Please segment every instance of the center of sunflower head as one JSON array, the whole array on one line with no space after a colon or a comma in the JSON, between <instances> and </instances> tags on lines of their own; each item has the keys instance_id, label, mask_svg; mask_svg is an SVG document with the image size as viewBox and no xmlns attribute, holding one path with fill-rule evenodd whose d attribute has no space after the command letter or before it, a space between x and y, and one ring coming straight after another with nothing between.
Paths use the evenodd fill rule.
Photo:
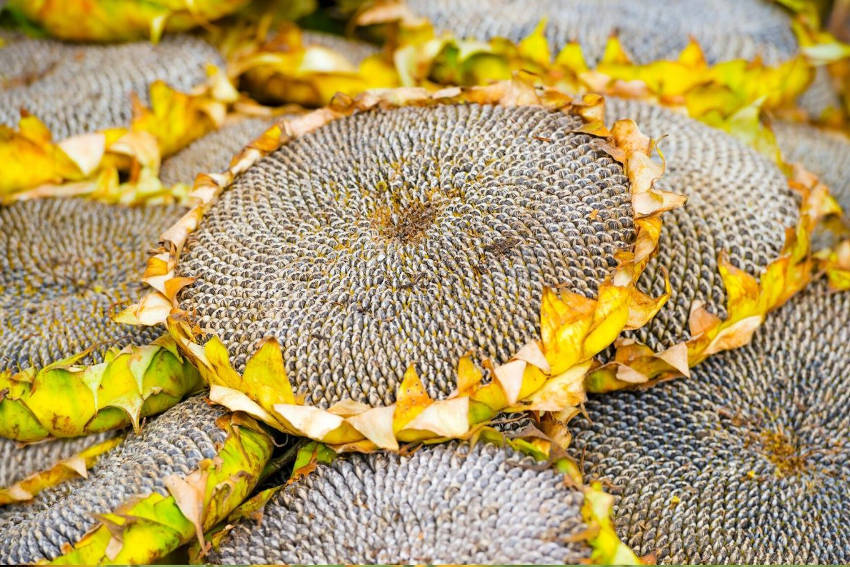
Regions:
<instances>
[{"instance_id":1,"label":"center of sunflower head","mask_svg":"<svg viewBox=\"0 0 850 567\"><path fill-rule=\"evenodd\" d=\"M390 206L379 207L372 215L372 226L380 238L386 241L393 241L404 245L413 244L421 240L434 222L441 207L439 203L434 200L429 199L425 201L415 201L408 203L395 203Z\"/></svg>"},{"instance_id":2,"label":"center of sunflower head","mask_svg":"<svg viewBox=\"0 0 850 567\"><path fill-rule=\"evenodd\" d=\"M121 285L120 278L115 282L103 281L112 279L113 274L105 266L103 260L91 258L84 254L76 254L72 252L67 255L56 255L45 257L41 266L35 266L33 272L26 277L26 288L33 310L44 301L50 302L71 297L83 297L92 292L101 293L105 286L111 287L115 284Z\"/></svg>"},{"instance_id":3,"label":"center of sunflower head","mask_svg":"<svg viewBox=\"0 0 850 567\"><path fill-rule=\"evenodd\" d=\"M785 431L781 429L763 429L752 437L763 454L777 469L782 476L791 476L808 472L809 467L806 453Z\"/></svg>"},{"instance_id":4,"label":"center of sunflower head","mask_svg":"<svg viewBox=\"0 0 850 567\"><path fill-rule=\"evenodd\" d=\"M739 414L732 415L722 411L724 416L735 429L734 435L742 437L744 447L766 459L773 466L776 475L782 477L806 475L816 472L817 467L817 455L824 453L824 448L812 447L812 439L807 435L799 435L776 421L749 417ZM752 477L758 476L755 470L749 472Z\"/></svg>"}]
</instances>

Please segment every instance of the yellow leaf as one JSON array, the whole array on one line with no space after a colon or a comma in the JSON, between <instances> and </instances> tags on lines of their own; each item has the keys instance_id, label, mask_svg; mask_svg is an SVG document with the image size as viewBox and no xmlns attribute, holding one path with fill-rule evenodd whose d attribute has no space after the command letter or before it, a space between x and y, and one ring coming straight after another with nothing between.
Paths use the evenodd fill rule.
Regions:
<instances>
[{"instance_id":1,"label":"yellow leaf","mask_svg":"<svg viewBox=\"0 0 850 567\"><path fill-rule=\"evenodd\" d=\"M52 143L46 127L35 116L26 116L20 121L18 130L0 124L0 163L5 164L4 172L0 179L0 198L25 189L47 183L57 183L67 179L75 180L82 178L82 173L77 165L59 146Z\"/></svg>"},{"instance_id":2,"label":"yellow leaf","mask_svg":"<svg viewBox=\"0 0 850 567\"><path fill-rule=\"evenodd\" d=\"M133 131L147 132L155 137L162 155L169 156L216 127L213 109L217 103L208 97L188 95L174 90L162 81L155 81L150 88L150 109L141 105L138 100L134 100L134 116L131 127Z\"/></svg>"},{"instance_id":3,"label":"yellow leaf","mask_svg":"<svg viewBox=\"0 0 850 567\"><path fill-rule=\"evenodd\" d=\"M61 141L58 145L61 149L77 166L82 175L87 175L93 172L100 163L104 155L106 148L106 136L102 133L91 133L72 137Z\"/></svg>"},{"instance_id":4,"label":"yellow leaf","mask_svg":"<svg viewBox=\"0 0 850 567\"><path fill-rule=\"evenodd\" d=\"M702 67L706 66L706 63L703 52L699 44L695 39L691 38L684 50L680 53L678 61L683 64L689 67Z\"/></svg>"},{"instance_id":5,"label":"yellow leaf","mask_svg":"<svg viewBox=\"0 0 850 567\"><path fill-rule=\"evenodd\" d=\"M758 299L759 293L759 284L754 278L744 271L734 266L730 263L724 254L718 260L718 270L725 286L727 297L727 309L731 312L743 311L748 312Z\"/></svg>"},{"instance_id":6,"label":"yellow leaf","mask_svg":"<svg viewBox=\"0 0 850 567\"><path fill-rule=\"evenodd\" d=\"M523 373L521 388L519 392L518 399L525 399L541 388L551 377L548 371L545 372L538 367L531 364L527 364Z\"/></svg>"},{"instance_id":7,"label":"yellow leaf","mask_svg":"<svg viewBox=\"0 0 850 567\"><path fill-rule=\"evenodd\" d=\"M474 392L471 396L473 400L482 404L491 410L489 413L495 414L501 409L509 405L503 389L498 383L490 383L483 386ZM489 415L483 419L487 419L492 416Z\"/></svg>"},{"instance_id":8,"label":"yellow leaf","mask_svg":"<svg viewBox=\"0 0 850 567\"><path fill-rule=\"evenodd\" d=\"M77 476L87 478L87 469L93 466L101 456L122 442L125 437L119 436L90 446L73 456L58 462L49 469L34 473L6 488L0 488L0 506L16 502L30 500L38 493L47 488L52 487Z\"/></svg>"},{"instance_id":9,"label":"yellow leaf","mask_svg":"<svg viewBox=\"0 0 850 567\"><path fill-rule=\"evenodd\" d=\"M549 64L551 60L551 54L548 41L544 33L547 21L544 17L537 25L530 35L519 42L518 46L520 55L534 62L544 66Z\"/></svg>"},{"instance_id":10,"label":"yellow leaf","mask_svg":"<svg viewBox=\"0 0 850 567\"><path fill-rule=\"evenodd\" d=\"M469 397L463 396L444 400L435 401L421 412L413 419L405 425L404 430L398 434L403 438L403 431L425 431L440 437L457 438L466 434L470 426L468 418L469 408Z\"/></svg>"},{"instance_id":11,"label":"yellow leaf","mask_svg":"<svg viewBox=\"0 0 850 567\"><path fill-rule=\"evenodd\" d=\"M226 347L217 336L213 336L203 347L203 352L205 356L205 360L208 366L205 373L203 368L199 368L205 376L210 384L217 384L233 388L238 389L242 381L241 377L233 368L230 362L229 355Z\"/></svg>"},{"instance_id":12,"label":"yellow leaf","mask_svg":"<svg viewBox=\"0 0 850 567\"><path fill-rule=\"evenodd\" d=\"M706 310L702 301L697 301L692 305L689 317L689 330L691 337L698 337L721 324L721 320L715 315Z\"/></svg>"},{"instance_id":13,"label":"yellow leaf","mask_svg":"<svg viewBox=\"0 0 850 567\"><path fill-rule=\"evenodd\" d=\"M507 363L496 367L494 372L496 381L500 384L505 394L505 396L509 404L515 404L519 397L520 390L522 386L523 376L527 363L522 360L512 360Z\"/></svg>"},{"instance_id":14,"label":"yellow leaf","mask_svg":"<svg viewBox=\"0 0 850 567\"><path fill-rule=\"evenodd\" d=\"M285 371L282 351L277 340L273 338L266 338L261 344L260 348L248 359L243 375L244 387L263 408L269 408L276 403L282 403L291 404L295 401L290 382Z\"/></svg>"},{"instance_id":15,"label":"yellow leaf","mask_svg":"<svg viewBox=\"0 0 850 567\"><path fill-rule=\"evenodd\" d=\"M529 397L527 409L538 411L560 411L577 406L585 402L586 396L584 385L584 377L592 365L592 360L575 366L549 380L536 392Z\"/></svg>"},{"instance_id":16,"label":"yellow leaf","mask_svg":"<svg viewBox=\"0 0 850 567\"><path fill-rule=\"evenodd\" d=\"M545 373L550 373L551 369L538 341L530 341L523 346L512 358L525 361L530 364L537 367Z\"/></svg>"},{"instance_id":17,"label":"yellow leaf","mask_svg":"<svg viewBox=\"0 0 850 567\"><path fill-rule=\"evenodd\" d=\"M687 345L684 343L679 343L658 354L659 358L680 372L686 377L690 377L690 370L688 360L688 354Z\"/></svg>"},{"instance_id":18,"label":"yellow leaf","mask_svg":"<svg viewBox=\"0 0 850 567\"><path fill-rule=\"evenodd\" d=\"M164 480L165 486L174 499L181 512L194 526L197 539L202 548L204 547L203 522L204 499L207 480L207 471L195 471L185 478L175 474L167 476Z\"/></svg>"},{"instance_id":19,"label":"yellow leaf","mask_svg":"<svg viewBox=\"0 0 850 567\"><path fill-rule=\"evenodd\" d=\"M393 417L396 406L393 405L384 407L374 408L353 417L349 417L347 421L356 429L381 449L398 450L399 446L396 437L393 426Z\"/></svg>"},{"instance_id":20,"label":"yellow leaf","mask_svg":"<svg viewBox=\"0 0 850 567\"><path fill-rule=\"evenodd\" d=\"M627 64L631 62L631 59L627 53L616 35L610 37L607 41L600 65L605 64Z\"/></svg>"},{"instance_id":21,"label":"yellow leaf","mask_svg":"<svg viewBox=\"0 0 850 567\"><path fill-rule=\"evenodd\" d=\"M541 335L544 352L554 375L558 374L570 367L582 357L584 339L591 326L596 302L574 293L566 291L559 293L546 287L541 300Z\"/></svg>"},{"instance_id":22,"label":"yellow leaf","mask_svg":"<svg viewBox=\"0 0 850 567\"><path fill-rule=\"evenodd\" d=\"M419 378L414 365L410 365L405 372L402 382L398 388L396 398L396 405L393 418L393 429L396 433L402 429L426 407L432 403L432 400L425 390Z\"/></svg>"},{"instance_id":23,"label":"yellow leaf","mask_svg":"<svg viewBox=\"0 0 850 567\"><path fill-rule=\"evenodd\" d=\"M555 61L555 65L567 69L576 75L588 71L588 67L581 47L579 43L573 41L565 45L556 57Z\"/></svg>"},{"instance_id":24,"label":"yellow leaf","mask_svg":"<svg viewBox=\"0 0 850 567\"><path fill-rule=\"evenodd\" d=\"M276 419L269 413L245 394L237 390L216 384L210 385L209 400L223 406L235 412L240 411L252 416L266 423L271 424L276 423Z\"/></svg>"},{"instance_id":25,"label":"yellow leaf","mask_svg":"<svg viewBox=\"0 0 850 567\"><path fill-rule=\"evenodd\" d=\"M722 329L703 352L701 356L706 357L721 351L733 349L748 344L751 340L753 334L763 321L763 317L759 315L754 315L738 321L733 324Z\"/></svg>"},{"instance_id":26,"label":"yellow leaf","mask_svg":"<svg viewBox=\"0 0 850 567\"><path fill-rule=\"evenodd\" d=\"M613 497L602 490L602 485L597 481L584 489L584 503L582 507L582 514L586 523L592 528L588 531L593 534L588 541L593 550L591 557L591 561L596 564L621 565L639 565L643 563L617 536L612 519Z\"/></svg>"},{"instance_id":27,"label":"yellow leaf","mask_svg":"<svg viewBox=\"0 0 850 567\"><path fill-rule=\"evenodd\" d=\"M584 340L583 353L585 357L593 355L601 351L614 341L625 326L629 315L629 306L627 302L630 295L630 289L604 283L599 286L598 297L593 317L593 327Z\"/></svg>"},{"instance_id":28,"label":"yellow leaf","mask_svg":"<svg viewBox=\"0 0 850 567\"><path fill-rule=\"evenodd\" d=\"M274 412L292 426L292 431L315 440L322 441L326 439L329 434L343 425L344 419L325 410L315 407L290 404L276 404L272 407Z\"/></svg>"},{"instance_id":29,"label":"yellow leaf","mask_svg":"<svg viewBox=\"0 0 850 567\"><path fill-rule=\"evenodd\" d=\"M478 386L483 378L483 374L469 356L463 356L458 360L457 375L457 395L463 395L468 394Z\"/></svg>"}]
</instances>

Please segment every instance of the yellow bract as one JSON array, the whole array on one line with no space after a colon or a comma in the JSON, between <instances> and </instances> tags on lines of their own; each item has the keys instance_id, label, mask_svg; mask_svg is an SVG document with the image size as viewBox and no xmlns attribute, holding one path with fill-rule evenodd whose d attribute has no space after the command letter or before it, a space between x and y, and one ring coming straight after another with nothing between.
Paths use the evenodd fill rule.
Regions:
<instances>
[{"instance_id":1,"label":"yellow bract","mask_svg":"<svg viewBox=\"0 0 850 567\"><path fill-rule=\"evenodd\" d=\"M132 424L138 430L140 417L159 413L202 386L199 374L177 351L173 340L165 336L146 346L113 349L107 353L103 362L89 366L81 366L76 363L89 353L84 352L39 369L29 369L15 373L8 371L0 372L0 436L23 442L32 442L48 438L71 437L100 432Z\"/></svg>"},{"instance_id":2,"label":"yellow bract","mask_svg":"<svg viewBox=\"0 0 850 567\"><path fill-rule=\"evenodd\" d=\"M850 240L843 240L831 249L820 250L815 256L819 268L826 274L831 288L836 291L841 291L850 290Z\"/></svg>"},{"instance_id":3,"label":"yellow bract","mask_svg":"<svg viewBox=\"0 0 850 567\"><path fill-rule=\"evenodd\" d=\"M584 503L582 509L582 514L591 531L588 538L588 542L593 549L590 561L595 564L610 565L639 565L645 563L633 553L633 551L620 540L615 531L612 516L614 497L604 492L599 482L595 482L584 489Z\"/></svg>"},{"instance_id":4,"label":"yellow bract","mask_svg":"<svg viewBox=\"0 0 850 567\"><path fill-rule=\"evenodd\" d=\"M50 132L43 123L33 116L23 116L17 130L0 124L0 162L4 163L4 173L0 178L0 198L21 189L47 183L58 183L64 180L76 180L83 177L81 165L77 163L57 145L52 142Z\"/></svg>"},{"instance_id":5,"label":"yellow bract","mask_svg":"<svg viewBox=\"0 0 850 567\"><path fill-rule=\"evenodd\" d=\"M310 43L294 25L285 25L270 39L255 37L252 29L248 34L234 29L233 36L222 40L228 47L228 75L259 100L277 103L291 103L313 106L327 105L337 93L353 96L372 88L390 88L398 85L397 75L390 61L380 55L372 55L357 63L351 60L350 55L321 45Z\"/></svg>"},{"instance_id":6,"label":"yellow bract","mask_svg":"<svg viewBox=\"0 0 850 567\"><path fill-rule=\"evenodd\" d=\"M483 84L520 74L538 84L554 86L570 93L593 92L651 101L687 111L690 116L740 137L771 157L778 158L778 152L771 133L757 118L760 110L795 109L797 100L814 78L815 66L826 60L835 61L850 56L850 47L839 43L827 34L812 31L814 27L796 22L795 29L803 47L801 54L771 67L760 61L732 60L709 65L699 45L693 39L678 57L641 64L634 63L616 36L610 37L599 63L594 68L588 64L578 42L568 43L557 53L552 53L545 33L547 22L543 19L529 36L516 43L500 38L482 41L472 38L460 39L448 33L437 34L428 22L413 17L401 1L392 6L379 3L359 16L358 23L364 25L380 22L398 22L394 45L394 62L401 84L431 87L449 84L470 85Z\"/></svg>"},{"instance_id":7,"label":"yellow bract","mask_svg":"<svg viewBox=\"0 0 850 567\"><path fill-rule=\"evenodd\" d=\"M130 131L145 132L154 136L161 155L172 154L218 126L224 120L225 108L222 103L208 97L184 94L172 89L162 81L155 81L150 88L150 108L145 107L135 96L133 102L134 117L130 127ZM218 73L213 66L211 72ZM234 93L231 100L236 100Z\"/></svg>"},{"instance_id":8,"label":"yellow bract","mask_svg":"<svg viewBox=\"0 0 850 567\"><path fill-rule=\"evenodd\" d=\"M813 67L802 55L771 68L758 61L734 60L711 65L706 62L699 44L692 40L676 59L634 64L616 36L610 37L598 66L592 68L586 61L579 43L568 43L553 58L545 34L546 21L542 20L530 35L515 45L501 38L486 42L459 39L447 34L436 36L428 24L422 25L415 31L406 30L401 34L395 60L403 84L426 84L433 81L440 83L477 84L481 79L506 78L513 72L528 71L544 84L556 86L574 92L590 91L613 94L654 96L667 105L678 104L696 108L710 106L728 115L763 97L770 108L792 103L805 89L812 78ZM499 78L474 69L479 65L498 70Z\"/></svg>"}]
</instances>

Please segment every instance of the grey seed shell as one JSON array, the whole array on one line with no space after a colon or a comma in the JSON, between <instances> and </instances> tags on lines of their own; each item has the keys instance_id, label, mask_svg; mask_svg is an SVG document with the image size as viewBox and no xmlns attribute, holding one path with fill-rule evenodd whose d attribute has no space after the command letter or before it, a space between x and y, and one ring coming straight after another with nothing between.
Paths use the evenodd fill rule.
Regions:
<instances>
[{"instance_id":1,"label":"grey seed shell","mask_svg":"<svg viewBox=\"0 0 850 567\"><path fill-rule=\"evenodd\" d=\"M121 431L114 430L78 438L52 440L26 445L20 445L17 441L6 439L0 439L0 487L7 487L37 472L48 470L60 461L68 458L96 444L119 435Z\"/></svg>"},{"instance_id":2,"label":"grey seed shell","mask_svg":"<svg viewBox=\"0 0 850 567\"><path fill-rule=\"evenodd\" d=\"M63 545L75 543L96 524L95 515L110 512L133 498L154 493L168 495L163 481L171 474L187 475L194 471L201 460L214 457L227 434L214 423L225 411L222 407L209 405L202 396L196 396L178 404L146 425L139 435L132 434L120 445L103 458L90 470L88 479L76 479L40 493L33 502L0 508L0 563L31 563L41 559L52 559L60 555Z\"/></svg>"},{"instance_id":3,"label":"grey seed shell","mask_svg":"<svg viewBox=\"0 0 850 567\"><path fill-rule=\"evenodd\" d=\"M120 44L71 44L49 39L16 38L0 49L0 124L17 126L22 108L39 118L51 131L55 140L106 128L129 125L132 116L131 93L136 93L145 104L149 102L149 87L155 80L162 80L179 91L186 92L206 81L206 64L224 65L221 57L213 47L198 38L181 35L164 37L157 45L146 41Z\"/></svg>"},{"instance_id":4,"label":"grey seed shell","mask_svg":"<svg viewBox=\"0 0 850 567\"><path fill-rule=\"evenodd\" d=\"M816 67L813 82L799 98L797 102L799 107L806 112L811 119L817 119L821 117L825 111L830 109L839 110L843 107L840 97L833 84L832 80L826 67Z\"/></svg>"},{"instance_id":5,"label":"grey seed shell","mask_svg":"<svg viewBox=\"0 0 850 567\"><path fill-rule=\"evenodd\" d=\"M149 251L164 230L179 219L183 209L176 206L155 205L140 207L109 205L89 200L69 198L20 201L0 208L0 358L0 370L16 371L33 366L37 368L79 353L94 345L94 352L82 362L100 362L100 357L109 347L146 344L164 332L161 328L114 324L109 315L141 297L142 286L138 282L143 272Z\"/></svg>"},{"instance_id":6,"label":"grey seed shell","mask_svg":"<svg viewBox=\"0 0 850 567\"><path fill-rule=\"evenodd\" d=\"M368 57L379 53L380 49L366 42L350 40L336 35L322 32L310 31L302 31L302 44L306 46L320 46L331 50L345 56L347 60L357 67Z\"/></svg>"},{"instance_id":7,"label":"grey seed shell","mask_svg":"<svg viewBox=\"0 0 850 567\"><path fill-rule=\"evenodd\" d=\"M845 211L850 211L850 140L840 132L823 129L808 125L783 121L775 121L772 126L779 146L786 161L799 163L817 175L828 187Z\"/></svg>"},{"instance_id":8,"label":"grey seed shell","mask_svg":"<svg viewBox=\"0 0 850 567\"><path fill-rule=\"evenodd\" d=\"M638 284L639 288L656 296L664 293L664 268L669 275L673 294L658 315L644 328L624 334L647 344L657 352L689 338L688 317L694 301L702 300L710 311L722 318L727 317L725 288L717 268L718 254L726 251L732 264L754 276L759 276L764 268L780 254L785 238L785 228L796 225L798 218L798 204L786 178L774 163L743 143L724 133L669 110L642 102L609 98L606 115L609 122L622 118L634 118L642 132L657 140L666 161L666 171L656 185L660 188L688 196L686 206L663 214L663 227L657 255L650 261Z\"/></svg>"},{"instance_id":9,"label":"grey seed shell","mask_svg":"<svg viewBox=\"0 0 850 567\"><path fill-rule=\"evenodd\" d=\"M698 40L709 63L741 58L751 60L760 54L767 63L774 64L789 59L798 52L798 44L793 32L789 15L779 6L763 0L656 0L652 2L636 2L632 0L491 0L471 2L458 2L454 0L405 0L415 15L429 19L438 31L449 31L459 37L486 40L496 37L504 37L516 42L528 36L543 18L547 19L545 33L553 53L558 53L569 41L578 40L589 64L594 65L601 59L607 40L616 31L626 50L636 63L646 63L657 60L675 58L693 36Z\"/></svg>"},{"instance_id":10,"label":"grey seed shell","mask_svg":"<svg viewBox=\"0 0 850 567\"><path fill-rule=\"evenodd\" d=\"M224 564L331 564L335 563L390 564L472 563L476 564L555 563L578 563L589 557L590 546L576 538L585 528L580 512L583 501L581 492L567 486L562 475L550 469L536 470L534 461L511 450L483 443L472 448L455 442L423 448L408 457L391 454L352 455L341 458L282 489L267 503L259 526L254 520L239 521L208 560Z\"/></svg>"},{"instance_id":11,"label":"grey seed shell","mask_svg":"<svg viewBox=\"0 0 850 567\"><path fill-rule=\"evenodd\" d=\"M311 404L324 407L348 398L376 405L391 405L407 366L414 363L430 396L442 398L454 390L457 359L468 351L504 362L539 331L539 308L543 285L564 286L591 298L616 264L614 255L634 242L629 186L621 166L601 150L593 137L573 132L581 123L578 118L536 107L503 107L469 104L372 111L337 120L286 145L250 168L211 208L188 243L177 266L177 274L197 279L180 293L181 306L226 343L240 371L262 337L276 336L283 347L288 377Z\"/></svg>"},{"instance_id":12,"label":"grey seed shell","mask_svg":"<svg viewBox=\"0 0 850 567\"><path fill-rule=\"evenodd\" d=\"M750 345L713 356L693 370L693 377L664 383L643 392L623 392L591 398L585 407L592 423L580 417L570 424L575 434L572 450L583 458L587 475L610 482L617 499L615 514L619 536L639 554L657 551L660 562L684 564L846 564L850 559L850 395L850 293L830 293L824 282L817 282L769 317Z\"/></svg>"},{"instance_id":13,"label":"grey seed shell","mask_svg":"<svg viewBox=\"0 0 850 567\"><path fill-rule=\"evenodd\" d=\"M231 160L241 149L275 123L279 118L246 118L225 126L195 141L185 148L163 162L159 177L165 186L172 186L178 183L184 183L191 186L199 173L215 173L225 170L229 165Z\"/></svg>"}]
</instances>

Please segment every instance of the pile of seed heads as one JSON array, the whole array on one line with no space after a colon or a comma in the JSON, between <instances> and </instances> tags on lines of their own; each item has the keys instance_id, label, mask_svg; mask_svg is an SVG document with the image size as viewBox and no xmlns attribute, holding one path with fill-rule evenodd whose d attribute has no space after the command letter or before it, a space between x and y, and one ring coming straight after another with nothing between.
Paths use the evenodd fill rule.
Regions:
<instances>
[{"instance_id":1,"label":"pile of seed heads","mask_svg":"<svg viewBox=\"0 0 850 567\"><path fill-rule=\"evenodd\" d=\"M305 403L324 408L349 399L375 406L391 405L407 368L413 364L431 398L447 398L457 389L456 361L469 353L491 379L485 360L503 364L525 343L540 336L540 298L544 287L565 288L592 299L636 238L628 177L595 137L578 132L579 118L539 107L441 104L365 111L330 123L284 145L249 168L214 203L184 248L175 272L194 280L178 297L191 322L222 339L240 373L260 340L273 335L281 343L288 377ZM591 397L577 422L571 453L589 480L600 480L616 500L616 532L639 554L655 554L661 562L845 562L850 560L848 374L848 294L833 294L820 281L769 318L749 346L708 359L691 376L646 390ZM585 562L593 551L585 537L595 529L582 511L586 495L553 469L504 446L452 442L398 454L348 455L290 482L288 467L264 481L282 487L266 504L261 516L232 521L206 560L222 563ZM85 351L81 364L99 363L108 347L150 344L163 330L115 324L109 316L141 295L139 276L159 235L184 212L177 206L124 207L74 199L41 199L0 206L0 373L37 368ZM782 250L786 228L798 223L798 203L784 175L771 161L722 132L648 103L611 99L606 117L635 119L644 133L662 141L667 171L656 187L688 196L687 206L666 214L658 251L637 286L655 297L672 281L671 298L648 326L625 334L659 351L688 339L688 314L697 301L725 319L727 296L718 272L718 255L756 277ZM711 62L760 56L769 63L785 62L800 50L786 13L773 3L718 0L643 2L589 0L467 3L408 0L410 11L461 38L522 40L548 15L545 35L553 53L578 38L589 63L598 62L613 30L637 63L675 57L693 35ZM4 33L0 73L0 124L15 126L22 108L42 119L57 140L131 122L131 92L148 104L148 88L157 79L185 92L205 81L204 63L223 63L215 48L192 36L166 36L161 42L118 45L68 44ZM167 494L166 477L188 475L216 454L226 435L217 422L225 410L194 396L144 425L82 477L46 490L32 501L0 507L0 563L27 563L56 558L98 523L97 517L147 493ZM271 123L266 117L233 122L164 161L160 178L167 184L190 183L198 173L224 170L235 153ZM807 126L778 123L778 142L791 159L808 160L844 201L847 140ZM0 486L12 484L119 432L24 447L0 440ZM355 66L377 49L324 34L304 33L304 44L345 51ZM816 109L835 101L820 72L802 104ZM537 433L532 415L496 425L507 436Z\"/></svg>"}]
</instances>

